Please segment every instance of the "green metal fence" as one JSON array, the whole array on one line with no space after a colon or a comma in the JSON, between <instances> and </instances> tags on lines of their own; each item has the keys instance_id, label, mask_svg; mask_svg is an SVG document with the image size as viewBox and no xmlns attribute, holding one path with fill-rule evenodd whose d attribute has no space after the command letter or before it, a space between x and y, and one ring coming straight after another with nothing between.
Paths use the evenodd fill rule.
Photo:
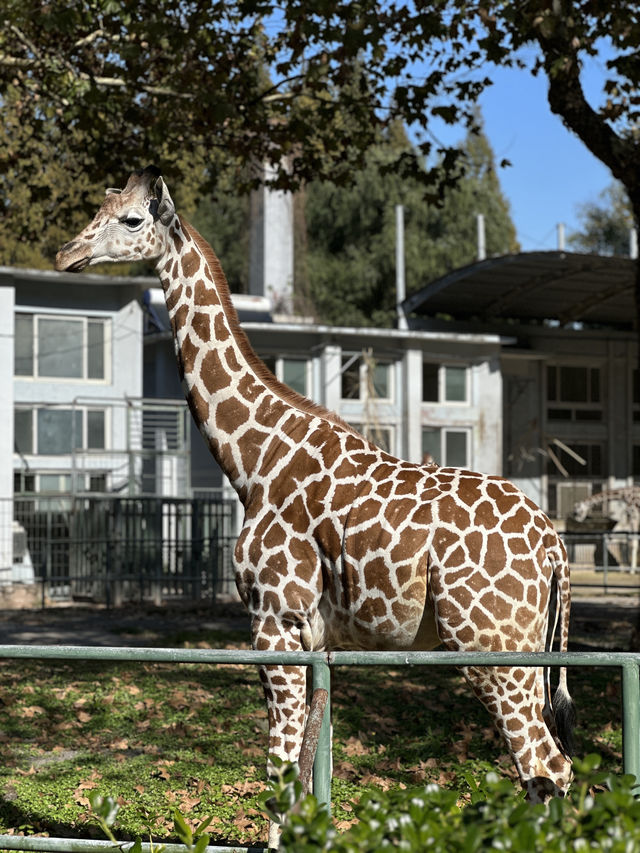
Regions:
<instances>
[{"instance_id":1,"label":"green metal fence","mask_svg":"<svg viewBox=\"0 0 640 853\"><path fill-rule=\"evenodd\" d=\"M516 666L520 667L563 666L618 667L622 674L623 746L623 771L635 776L640 784L640 653L619 653L615 652L531 653L499 652L484 653L430 652L276 652L235 650L65 646L0 645L0 659L44 659L152 662L156 663L305 665L311 668L313 689L324 688L330 693L331 667L363 665L392 666ZM110 841L0 835L0 850L47 851L54 853L93 853L114 848ZM331 778L330 697L320 733L313 772L314 792L320 801L330 807ZM208 846L207 853L258 853L263 847ZM179 845L166 844L166 853L176 853L185 849ZM125 852L133 842L120 845ZM149 851L150 844L143 844L143 851Z\"/></svg>"}]
</instances>

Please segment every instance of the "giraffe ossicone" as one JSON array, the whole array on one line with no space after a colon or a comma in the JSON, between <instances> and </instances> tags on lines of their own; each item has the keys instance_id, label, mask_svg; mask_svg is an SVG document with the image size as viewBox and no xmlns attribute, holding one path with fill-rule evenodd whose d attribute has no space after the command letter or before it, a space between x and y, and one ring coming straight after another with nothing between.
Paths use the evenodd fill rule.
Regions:
<instances>
[{"instance_id":1,"label":"giraffe ossicone","mask_svg":"<svg viewBox=\"0 0 640 853\"><path fill-rule=\"evenodd\" d=\"M266 650L381 649L431 649L441 644L455 651L547 651L559 617L559 649L567 650L570 601L569 568L565 549L550 521L516 486L501 478L460 469L423 466L400 460L374 446L333 413L308 401L276 380L256 356L240 326L219 261L206 241L177 213L159 171L150 167L131 176L122 192L109 192L93 221L56 255L57 270L78 270L96 262L153 259L165 293L180 374L187 402L206 442L241 499L246 517L234 551L237 589L251 616L253 647ZM571 780L570 739L573 711L563 668L554 697L544 668L464 667L463 674L503 735L530 800L539 801L566 791ZM265 666L260 671L269 711L269 755L297 760L305 724L306 670L295 666Z\"/></svg>"}]
</instances>

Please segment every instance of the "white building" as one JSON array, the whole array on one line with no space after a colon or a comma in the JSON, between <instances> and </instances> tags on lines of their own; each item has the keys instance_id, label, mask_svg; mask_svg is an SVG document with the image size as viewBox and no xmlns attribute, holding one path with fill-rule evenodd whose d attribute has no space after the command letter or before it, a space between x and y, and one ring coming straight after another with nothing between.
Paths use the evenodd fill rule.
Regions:
<instances>
[{"instance_id":1,"label":"white building","mask_svg":"<svg viewBox=\"0 0 640 853\"><path fill-rule=\"evenodd\" d=\"M555 252L523 254L478 262L428 285L404 302L409 329L343 328L273 317L267 296L234 296L242 323L256 351L281 380L340 415L395 455L418 462L424 459L509 476L561 525L576 501L603 488L640 482L640 400L633 298L634 264L629 260ZM0 429L0 582L19 575L12 552L13 497L58 495L61 507L70 494L159 494L181 498L229 489L189 416L182 397L163 297L155 279L110 277L0 268L0 383L8 411Z\"/></svg>"}]
</instances>

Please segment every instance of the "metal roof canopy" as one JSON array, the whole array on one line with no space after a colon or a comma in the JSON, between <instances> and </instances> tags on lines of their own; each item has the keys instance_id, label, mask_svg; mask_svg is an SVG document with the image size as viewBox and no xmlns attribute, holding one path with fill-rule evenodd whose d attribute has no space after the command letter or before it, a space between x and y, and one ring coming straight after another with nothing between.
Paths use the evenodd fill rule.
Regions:
<instances>
[{"instance_id":1,"label":"metal roof canopy","mask_svg":"<svg viewBox=\"0 0 640 853\"><path fill-rule=\"evenodd\" d=\"M513 319L525 322L555 320L561 324L578 323L613 326L628 329L633 326L636 314L634 292L636 261L629 258L572 253L560 251L518 253L483 260L458 269L432 282L403 301L402 306L406 314L428 315L447 314L461 320L475 318L484 320Z\"/></svg>"}]
</instances>

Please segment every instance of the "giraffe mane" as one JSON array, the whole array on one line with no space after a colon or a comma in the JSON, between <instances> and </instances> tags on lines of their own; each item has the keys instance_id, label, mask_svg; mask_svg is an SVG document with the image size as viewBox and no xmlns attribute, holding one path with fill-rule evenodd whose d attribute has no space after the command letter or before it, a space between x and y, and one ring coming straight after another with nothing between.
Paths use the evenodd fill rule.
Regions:
<instances>
[{"instance_id":1,"label":"giraffe mane","mask_svg":"<svg viewBox=\"0 0 640 853\"><path fill-rule=\"evenodd\" d=\"M178 218L185 233L193 239L211 270L222 305L233 336L242 354L259 379L277 396L288 404L307 414L319 417L342 428L348 432L362 438L360 433L335 413L301 395L277 379L254 351L245 332L241 327L236 309L233 305L229 286L220 262L211 246L194 227L181 216Z\"/></svg>"}]
</instances>

